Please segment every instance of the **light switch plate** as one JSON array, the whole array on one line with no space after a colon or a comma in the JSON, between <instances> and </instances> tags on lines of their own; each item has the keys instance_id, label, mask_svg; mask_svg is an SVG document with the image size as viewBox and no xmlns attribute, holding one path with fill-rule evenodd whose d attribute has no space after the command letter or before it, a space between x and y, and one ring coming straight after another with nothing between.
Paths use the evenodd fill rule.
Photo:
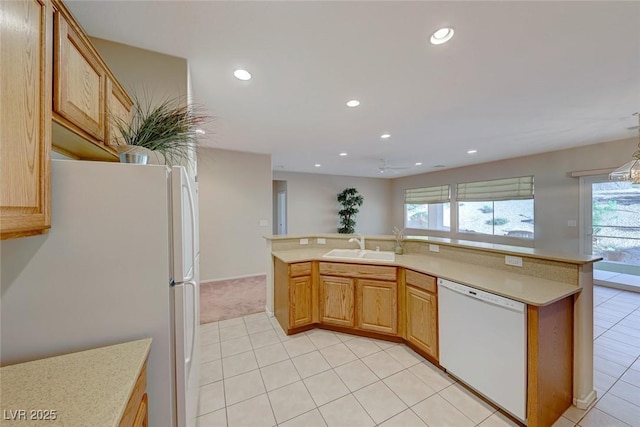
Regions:
<instances>
[{"instance_id":1,"label":"light switch plate","mask_svg":"<svg viewBox=\"0 0 640 427\"><path fill-rule=\"evenodd\" d=\"M324 244L322 245L326 244L326 239L324 238L317 238L317 244Z\"/></svg>"},{"instance_id":2,"label":"light switch plate","mask_svg":"<svg viewBox=\"0 0 640 427\"><path fill-rule=\"evenodd\" d=\"M577 224L576 220L568 220L568 227L576 227L577 225Z\"/></svg>"},{"instance_id":3,"label":"light switch plate","mask_svg":"<svg viewBox=\"0 0 640 427\"><path fill-rule=\"evenodd\" d=\"M268 220L264 219L262 219L259 221L259 225L262 227L264 227L268 226Z\"/></svg>"},{"instance_id":4,"label":"light switch plate","mask_svg":"<svg viewBox=\"0 0 640 427\"><path fill-rule=\"evenodd\" d=\"M307 245L309 243L307 238L301 238L300 241L300 245Z\"/></svg>"},{"instance_id":5,"label":"light switch plate","mask_svg":"<svg viewBox=\"0 0 640 427\"><path fill-rule=\"evenodd\" d=\"M434 252L439 252L439 245L431 244L429 244L429 251Z\"/></svg>"},{"instance_id":6,"label":"light switch plate","mask_svg":"<svg viewBox=\"0 0 640 427\"><path fill-rule=\"evenodd\" d=\"M505 256L505 264L513 266L522 267L523 265L523 261L521 257L513 256L507 256L509 255Z\"/></svg>"}]
</instances>

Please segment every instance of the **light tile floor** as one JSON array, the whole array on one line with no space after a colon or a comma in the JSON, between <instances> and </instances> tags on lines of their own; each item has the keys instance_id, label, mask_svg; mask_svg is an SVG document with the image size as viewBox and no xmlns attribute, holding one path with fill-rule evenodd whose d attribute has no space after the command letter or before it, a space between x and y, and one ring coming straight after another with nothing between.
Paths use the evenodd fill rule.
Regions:
<instances>
[{"instance_id":1,"label":"light tile floor","mask_svg":"<svg viewBox=\"0 0 640 427\"><path fill-rule=\"evenodd\" d=\"M285 335L274 318L260 313L201 326L202 358L198 427L226 426L347 427L368 426L401 427L515 426L512 422L404 345L321 330L315 330L291 336ZM595 385L600 399L587 412L571 407L555 426L640 426L640 294L596 286L594 293L594 321Z\"/></svg>"}]
</instances>

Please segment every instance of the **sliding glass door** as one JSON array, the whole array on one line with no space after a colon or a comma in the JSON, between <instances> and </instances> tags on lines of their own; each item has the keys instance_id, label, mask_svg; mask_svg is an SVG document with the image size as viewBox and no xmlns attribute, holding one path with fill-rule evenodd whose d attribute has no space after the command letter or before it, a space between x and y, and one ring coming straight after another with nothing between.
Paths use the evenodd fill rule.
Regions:
<instances>
[{"instance_id":1,"label":"sliding glass door","mask_svg":"<svg viewBox=\"0 0 640 427\"><path fill-rule=\"evenodd\" d=\"M584 220L583 237L583 247L585 252L604 257L603 261L596 264L595 269L640 276L640 186L633 185L629 182L609 182L606 175L582 178Z\"/></svg>"}]
</instances>

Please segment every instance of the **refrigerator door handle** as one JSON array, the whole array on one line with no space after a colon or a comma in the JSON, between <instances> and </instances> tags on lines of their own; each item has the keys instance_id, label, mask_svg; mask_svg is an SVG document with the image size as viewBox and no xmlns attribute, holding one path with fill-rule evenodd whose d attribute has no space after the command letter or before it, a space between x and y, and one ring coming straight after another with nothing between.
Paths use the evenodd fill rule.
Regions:
<instances>
[{"instance_id":1,"label":"refrigerator door handle","mask_svg":"<svg viewBox=\"0 0 640 427\"><path fill-rule=\"evenodd\" d=\"M199 319L196 318L197 313L196 306L197 302L198 304L198 299L196 293L198 289L197 284L193 281L187 281L183 283L185 287L190 285L193 289L193 301L194 305L193 316L193 320L194 330L192 334L192 338L190 348L190 352L188 356L185 361L186 364L190 366L192 361L195 348L195 336L197 332L197 323L196 323Z\"/></svg>"},{"instance_id":2,"label":"refrigerator door handle","mask_svg":"<svg viewBox=\"0 0 640 427\"><path fill-rule=\"evenodd\" d=\"M196 224L195 205L192 194L190 186L187 180L187 186L186 184L188 198L189 202L189 210L191 218L192 227L191 228L192 236L191 240L192 250L192 266L191 275L185 278L185 282L189 282L193 280L195 275L195 267L196 249L197 251L196 242Z\"/></svg>"}]
</instances>

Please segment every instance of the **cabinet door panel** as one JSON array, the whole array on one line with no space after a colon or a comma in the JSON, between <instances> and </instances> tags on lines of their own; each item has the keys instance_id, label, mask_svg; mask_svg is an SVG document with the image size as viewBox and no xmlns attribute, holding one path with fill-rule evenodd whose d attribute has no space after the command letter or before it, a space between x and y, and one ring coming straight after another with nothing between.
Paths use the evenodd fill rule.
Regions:
<instances>
[{"instance_id":1,"label":"cabinet door panel","mask_svg":"<svg viewBox=\"0 0 640 427\"><path fill-rule=\"evenodd\" d=\"M290 295L289 304L289 313L290 317L289 322L289 327L293 328L310 324L312 323L312 284L310 276L303 276L290 279L289 286Z\"/></svg>"},{"instance_id":2,"label":"cabinet door panel","mask_svg":"<svg viewBox=\"0 0 640 427\"><path fill-rule=\"evenodd\" d=\"M415 345L433 357L437 360L438 356L437 345L437 304L436 295L411 286L406 286L406 298L407 340Z\"/></svg>"},{"instance_id":3,"label":"cabinet door panel","mask_svg":"<svg viewBox=\"0 0 640 427\"><path fill-rule=\"evenodd\" d=\"M320 281L321 315L321 322L324 323L347 327L354 327L354 280L349 278L325 276L321 276Z\"/></svg>"},{"instance_id":4,"label":"cabinet door panel","mask_svg":"<svg viewBox=\"0 0 640 427\"><path fill-rule=\"evenodd\" d=\"M2 239L43 233L50 227L50 172L52 47L52 8L49 0L5 1L0 3L0 15L11 21L12 25L2 25L0 29L0 61L2 65L0 76L0 222Z\"/></svg>"},{"instance_id":5,"label":"cabinet door panel","mask_svg":"<svg viewBox=\"0 0 640 427\"><path fill-rule=\"evenodd\" d=\"M107 78L107 102L106 109L108 116L108 125L106 128L105 142L109 145L124 145L124 141L121 140L121 135L115 123L117 121L130 124L132 116L132 100L122 91L120 87L109 78Z\"/></svg>"},{"instance_id":6,"label":"cabinet door panel","mask_svg":"<svg viewBox=\"0 0 640 427\"><path fill-rule=\"evenodd\" d=\"M358 328L371 331L392 334L397 333L397 283L364 279L358 279L357 286Z\"/></svg>"},{"instance_id":7,"label":"cabinet door panel","mask_svg":"<svg viewBox=\"0 0 640 427\"><path fill-rule=\"evenodd\" d=\"M105 70L86 43L60 12L56 12L55 16L56 34L56 48L54 86L54 111L80 129L100 141L104 141L105 129L104 93L106 85L106 74Z\"/></svg>"}]
</instances>

